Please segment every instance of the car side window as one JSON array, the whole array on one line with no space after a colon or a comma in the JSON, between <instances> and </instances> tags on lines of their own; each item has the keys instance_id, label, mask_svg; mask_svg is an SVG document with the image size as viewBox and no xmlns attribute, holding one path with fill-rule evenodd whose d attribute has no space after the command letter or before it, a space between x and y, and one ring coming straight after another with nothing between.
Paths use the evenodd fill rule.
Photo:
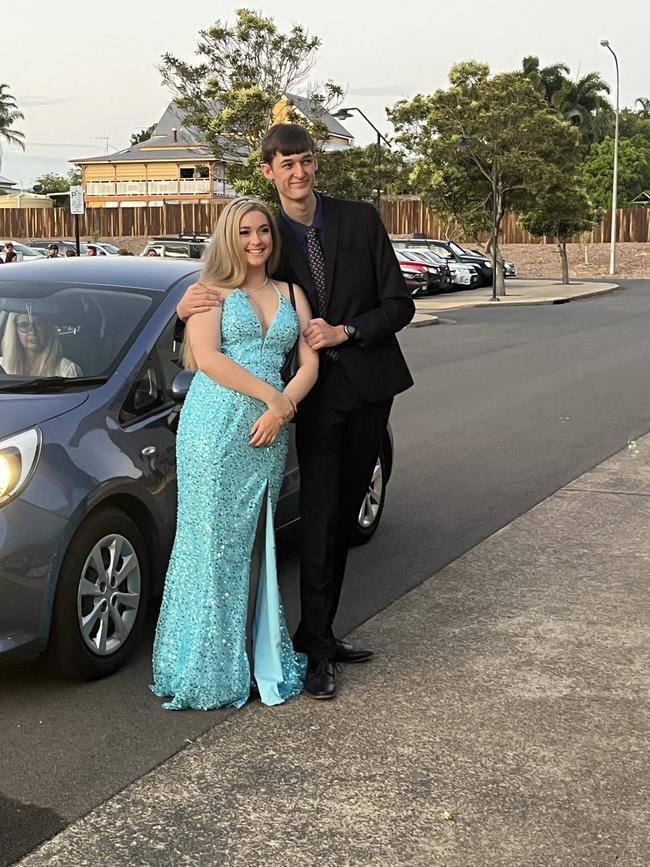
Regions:
<instances>
[{"instance_id":1,"label":"car side window","mask_svg":"<svg viewBox=\"0 0 650 867\"><path fill-rule=\"evenodd\" d=\"M180 341L175 340L175 335L177 319L175 313L163 332L157 344L157 350L160 362L162 377L162 384L166 394L170 397L172 384L177 374L183 369L183 365L181 357L182 345Z\"/></svg>"},{"instance_id":2,"label":"car side window","mask_svg":"<svg viewBox=\"0 0 650 867\"><path fill-rule=\"evenodd\" d=\"M121 424L130 424L173 403L171 395L171 385L176 375L183 367L180 358L181 344L174 340L176 318L175 314L170 320L138 375L123 405L120 415Z\"/></svg>"}]
</instances>

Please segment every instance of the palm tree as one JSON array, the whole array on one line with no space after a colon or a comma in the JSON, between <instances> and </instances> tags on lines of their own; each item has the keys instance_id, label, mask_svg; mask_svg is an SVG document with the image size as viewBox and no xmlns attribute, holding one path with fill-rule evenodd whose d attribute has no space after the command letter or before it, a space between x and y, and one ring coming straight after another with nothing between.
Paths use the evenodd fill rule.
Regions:
<instances>
[{"instance_id":1,"label":"palm tree","mask_svg":"<svg viewBox=\"0 0 650 867\"><path fill-rule=\"evenodd\" d=\"M607 96L610 91L610 87L597 72L592 72L573 81L567 80L550 102L562 117L579 128L582 144L588 147L594 141L606 135L612 122L613 110Z\"/></svg>"},{"instance_id":2,"label":"palm tree","mask_svg":"<svg viewBox=\"0 0 650 867\"><path fill-rule=\"evenodd\" d=\"M646 97L636 98L634 102L635 107L637 103L641 106L639 113L642 118L646 119L650 118L650 98Z\"/></svg>"},{"instance_id":3,"label":"palm tree","mask_svg":"<svg viewBox=\"0 0 650 867\"><path fill-rule=\"evenodd\" d=\"M566 64L560 62L544 67L540 67L540 62L538 56L526 56L522 62L522 74L529 79L538 92L540 92L548 102L551 102L554 94L558 92L567 80L570 69Z\"/></svg>"},{"instance_id":4,"label":"palm tree","mask_svg":"<svg viewBox=\"0 0 650 867\"><path fill-rule=\"evenodd\" d=\"M544 67L540 67L539 57L529 56L522 60L522 74L527 77L561 117L579 128L582 144L588 147L594 140L604 137L608 132L612 122L613 111L607 96L610 91L609 86L596 71L574 80L569 77L570 69L565 63L557 63Z\"/></svg>"},{"instance_id":5,"label":"palm tree","mask_svg":"<svg viewBox=\"0 0 650 867\"><path fill-rule=\"evenodd\" d=\"M13 128L14 122L24 119L24 115L19 111L14 97L9 92L9 85L5 84L0 84L0 142L3 140L8 143L17 145L23 149L25 149L23 133Z\"/></svg>"}]
</instances>

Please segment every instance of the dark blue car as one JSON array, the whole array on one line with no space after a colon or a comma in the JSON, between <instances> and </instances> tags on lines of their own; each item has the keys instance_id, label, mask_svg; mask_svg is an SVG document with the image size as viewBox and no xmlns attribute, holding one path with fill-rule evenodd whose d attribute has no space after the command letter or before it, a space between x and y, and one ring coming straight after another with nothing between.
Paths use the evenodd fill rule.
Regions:
<instances>
[{"instance_id":1,"label":"dark blue car","mask_svg":"<svg viewBox=\"0 0 650 867\"><path fill-rule=\"evenodd\" d=\"M124 664L139 636L150 597L159 594L174 535L176 504L175 437L178 415L192 376L179 364L180 346L174 339L175 307L184 291L198 277L198 262L127 257L22 263L0 270L0 661L25 658L47 649L61 671L84 679L106 675ZM392 445L389 430L356 529L356 543L368 540L379 524L392 462ZM284 484L276 515L276 525L282 528L298 518L299 479L292 434Z\"/></svg>"}]
</instances>

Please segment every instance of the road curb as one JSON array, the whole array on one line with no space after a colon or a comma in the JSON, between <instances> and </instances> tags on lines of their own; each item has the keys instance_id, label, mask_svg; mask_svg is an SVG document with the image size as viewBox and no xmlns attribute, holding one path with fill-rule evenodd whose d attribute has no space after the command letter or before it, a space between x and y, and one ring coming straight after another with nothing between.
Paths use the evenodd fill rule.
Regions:
<instances>
[{"instance_id":1,"label":"road curb","mask_svg":"<svg viewBox=\"0 0 650 867\"><path fill-rule=\"evenodd\" d=\"M439 316L423 311L417 311L413 318L407 327L410 328L427 327L433 325L439 324Z\"/></svg>"},{"instance_id":2,"label":"road curb","mask_svg":"<svg viewBox=\"0 0 650 867\"><path fill-rule=\"evenodd\" d=\"M461 301L455 306L445 306L434 311L441 314L451 311L478 308L494 308L551 305L558 305L623 290L622 286L617 284L570 295L547 298L535 298L515 300L509 300L509 296L502 296L497 303L491 300ZM429 314L429 308L420 308L416 307L417 314Z\"/></svg>"},{"instance_id":3,"label":"road curb","mask_svg":"<svg viewBox=\"0 0 650 867\"><path fill-rule=\"evenodd\" d=\"M555 305L568 303L572 301L595 297L604 294L608 294L622 289L623 287L618 285L574 295L547 299L534 299L522 301L511 301L501 298L497 303L501 306L515 307L520 306L530 306ZM472 305L478 307L492 307L496 306L494 301L485 301ZM505 299L509 297L505 295Z\"/></svg>"}]
</instances>

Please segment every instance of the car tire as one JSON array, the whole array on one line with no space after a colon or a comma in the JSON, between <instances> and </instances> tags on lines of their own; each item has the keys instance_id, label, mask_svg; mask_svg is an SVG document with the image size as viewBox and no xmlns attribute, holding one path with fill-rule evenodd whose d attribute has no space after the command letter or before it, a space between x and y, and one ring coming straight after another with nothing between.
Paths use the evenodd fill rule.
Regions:
<instances>
[{"instance_id":1,"label":"car tire","mask_svg":"<svg viewBox=\"0 0 650 867\"><path fill-rule=\"evenodd\" d=\"M131 654L142 631L150 593L150 573L146 545L138 527L127 514L111 507L91 514L78 530L71 542L62 564L56 589L48 654L50 662L58 672L74 679L91 680L107 676L121 667Z\"/></svg>"},{"instance_id":2,"label":"car tire","mask_svg":"<svg viewBox=\"0 0 650 867\"><path fill-rule=\"evenodd\" d=\"M386 489L389 473L388 461L385 454L384 447L382 447L373 472L372 478L362 505L352 534L351 541L351 546L359 546L367 543L377 531L383 511L386 495Z\"/></svg>"}]
</instances>

